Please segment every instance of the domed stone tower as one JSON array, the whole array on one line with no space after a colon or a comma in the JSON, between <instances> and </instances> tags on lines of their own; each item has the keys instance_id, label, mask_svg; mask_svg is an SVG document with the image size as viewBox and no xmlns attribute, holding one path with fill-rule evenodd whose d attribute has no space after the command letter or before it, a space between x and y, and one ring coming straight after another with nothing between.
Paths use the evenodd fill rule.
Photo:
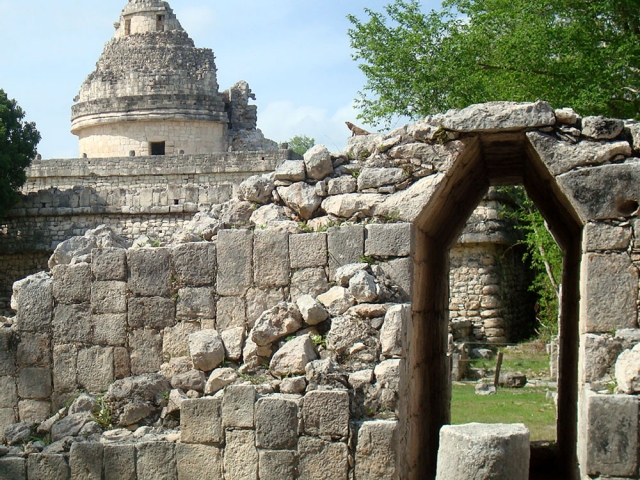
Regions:
<instances>
[{"instance_id":1,"label":"domed stone tower","mask_svg":"<svg viewBox=\"0 0 640 480\"><path fill-rule=\"evenodd\" d=\"M158 0L129 0L115 26L115 35L106 45L93 73L89 75L82 85L72 107L72 133L78 136L80 156L92 158L176 154L199 154L226 151L233 142L231 136L240 130L256 132L256 107L247 103L250 98L255 98L245 82L223 93L219 93L213 52L209 49L195 47L193 41L184 30L167 2Z\"/></svg>"}]
</instances>

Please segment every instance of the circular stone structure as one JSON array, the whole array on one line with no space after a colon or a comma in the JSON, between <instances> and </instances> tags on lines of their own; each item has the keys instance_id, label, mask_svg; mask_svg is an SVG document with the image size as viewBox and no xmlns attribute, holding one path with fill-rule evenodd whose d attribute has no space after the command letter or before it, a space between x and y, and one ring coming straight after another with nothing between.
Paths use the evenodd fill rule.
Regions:
<instances>
[{"instance_id":1,"label":"circular stone structure","mask_svg":"<svg viewBox=\"0 0 640 480\"><path fill-rule=\"evenodd\" d=\"M79 136L79 156L89 158L180 154L199 154L226 151L228 147L229 116L225 110L225 101L219 92L213 53L211 49L196 48L193 41L184 30L167 2L158 0L130 0L123 10L113 38L107 43L94 71L83 83L72 107L72 133Z\"/></svg>"}]
</instances>

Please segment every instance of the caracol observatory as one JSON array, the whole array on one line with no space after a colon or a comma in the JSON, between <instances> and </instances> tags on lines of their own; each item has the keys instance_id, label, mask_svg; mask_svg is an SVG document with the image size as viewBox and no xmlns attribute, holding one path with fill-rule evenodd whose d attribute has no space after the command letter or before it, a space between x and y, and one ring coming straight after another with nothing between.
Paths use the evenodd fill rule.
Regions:
<instances>
[{"instance_id":1,"label":"caracol observatory","mask_svg":"<svg viewBox=\"0 0 640 480\"><path fill-rule=\"evenodd\" d=\"M226 151L242 138L249 136L259 140L254 149L276 149L274 142L262 143L263 137L256 130L256 106L246 104L253 96L246 82L240 82L228 91L219 92L214 55L211 49L196 48L193 41L182 27L168 3L160 0L129 0L116 24L114 37L107 43L94 71L84 80L72 109L72 133L79 137L79 153L81 157L95 158L176 154L200 154Z\"/></svg>"}]
</instances>

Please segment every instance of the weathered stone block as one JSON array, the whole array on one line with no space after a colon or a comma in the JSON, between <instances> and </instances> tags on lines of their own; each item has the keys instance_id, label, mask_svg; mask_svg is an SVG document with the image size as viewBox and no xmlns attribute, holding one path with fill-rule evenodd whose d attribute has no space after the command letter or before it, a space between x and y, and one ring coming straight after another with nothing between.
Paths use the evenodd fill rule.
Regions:
<instances>
[{"instance_id":1,"label":"weathered stone block","mask_svg":"<svg viewBox=\"0 0 640 480\"><path fill-rule=\"evenodd\" d=\"M90 343L92 331L92 319L89 304L78 304L74 305L57 305L54 312L53 327L53 333L54 343L58 344L71 343Z\"/></svg>"},{"instance_id":2,"label":"weathered stone block","mask_svg":"<svg viewBox=\"0 0 640 480\"><path fill-rule=\"evenodd\" d=\"M223 425L227 427L250 428L254 427L254 407L256 394L254 386L248 385L230 385L225 390L222 405L222 411Z\"/></svg>"},{"instance_id":3,"label":"weathered stone block","mask_svg":"<svg viewBox=\"0 0 640 480\"><path fill-rule=\"evenodd\" d=\"M72 265L57 265L52 269L53 281L53 294L58 304L71 304L87 302L91 301L91 264L83 263Z\"/></svg>"},{"instance_id":4,"label":"weathered stone block","mask_svg":"<svg viewBox=\"0 0 640 480\"><path fill-rule=\"evenodd\" d=\"M224 359L225 354L224 345L217 331L212 329L207 329L193 333L189 335L189 350L192 361L195 368L204 371L210 371L220 365Z\"/></svg>"},{"instance_id":5,"label":"weathered stone block","mask_svg":"<svg viewBox=\"0 0 640 480\"><path fill-rule=\"evenodd\" d=\"M262 346L267 345L287 335L295 332L302 327L302 315L295 304L285 302L281 302L263 313L256 321L253 329L250 334L250 338L258 345Z\"/></svg>"},{"instance_id":6,"label":"weathered stone block","mask_svg":"<svg viewBox=\"0 0 640 480\"><path fill-rule=\"evenodd\" d=\"M132 444L105 444L104 449L103 461L104 467L104 480L137 480L136 471L135 446Z\"/></svg>"},{"instance_id":7,"label":"weathered stone block","mask_svg":"<svg viewBox=\"0 0 640 480\"><path fill-rule=\"evenodd\" d=\"M121 346L125 345L127 338L127 314L104 314L102 315L93 315L92 322L94 326L93 338L93 342L98 345Z\"/></svg>"},{"instance_id":8,"label":"weathered stone block","mask_svg":"<svg viewBox=\"0 0 640 480\"><path fill-rule=\"evenodd\" d=\"M276 396L272 397L265 397L258 400L255 407L256 441L256 447L272 450L276 450L295 449L298 437L298 405L293 401Z\"/></svg>"},{"instance_id":9,"label":"weathered stone block","mask_svg":"<svg viewBox=\"0 0 640 480\"><path fill-rule=\"evenodd\" d=\"M0 443L4 443L6 441L5 434L5 429L10 425L15 423L17 419L15 413L15 408L0 408ZM0 472L2 472L2 464L0 463L0 468ZM2 462L2 457L0 457L0 462Z\"/></svg>"},{"instance_id":10,"label":"weathered stone block","mask_svg":"<svg viewBox=\"0 0 640 480\"><path fill-rule=\"evenodd\" d=\"M334 316L340 315L343 313L356 303L355 299L346 288L339 286L334 286L325 293L322 294L317 297L318 302L324 305L329 313Z\"/></svg>"},{"instance_id":11,"label":"weathered stone block","mask_svg":"<svg viewBox=\"0 0 640 480\"><path fill-rule=\"evenodd\" d=\"M49 369L45 368L24 368L20 370L17 383L18 387L18 395L23 399L45 399L51 396L52 389L51 374Z\"/></svg>"},{"instance_id":12,"label":"weathered stone block","mask_svg":"<svg viewBox=\"0 0 640 480\"><path fill-rule=\"evenodd\" d=\"M0 375L14 375L16 371L16 362L14 344L14 334L12 330L7 328L0 328Z\"/></svg>"},{"instance_id":13,"label":"weathered stone block","mask_svg":"<svg viewBox=\"0 0 640 480\"><path fill-rule=\"evenodd\" d=\"M301 269L293 273L291 281L291 297L292 301L297 301L297 299L304 295L310 295L314 298L330 289L326 273L324 268L320 267L318 268L309 268Z\"/></svg>"},{"instance_id":14,"label":"weathered stone block","mask_svg":"<svg viewBox=\"0 0 640 480\"><path fill-rule=\"evenodd\" d=\"M17 457L0 457L0 479L5 480L27 480L27 461L25 458Z\"/></svg>"},{"instance_id":15,"label":"weathered stone block","mask_svg":"<svg viewBox=\"0 0 640 480\"><path fill-rule=\"evenodd\" d=\"M64 456L56 454L30 454L27 462L28 470L28 479L70 480L70 469Z\"/></svg>"},{"instance_id":16,"label":"weathered stone block","mask_svg":"<svg viewBox=\"0 0 640 480\"><path fill-rule=\"evenodd\" d=\"M222 297L218 299L216 319L216 328L220 333L231 328L241 327L245 326L246 321L245 304L245 300L241 297Z\"/></svg>"},{"instance_id":17,"label":"weathered stone block","mask_svg":"<svg viewBox=\"0 0 640 480\"><path fill-rule=\"evenodd\" d=\"M50 341L50 334L30 333L26 332L21 335L20 342L17 347L16 358L18 366L48 366L51 364Z\"/></svg>"},{"instance_id":18,"label":"weathered stone block","mask_svg":"<svg viewBox=\"0 0 640 480\"><path fill-rule=\"evenodd\" d=\"M274 287L285 286L289 284L289 276L290 272L289 259L289 236L288 232L276 230L268 229L266 230L255 230L254 235L253 257L254 275L254 281L257 286L262 287Z\"/></svg>"},{"instance_id":19,"label":"weathered stone block","mask_svg":"<svg viewBox=\"0 0 640 480\"><path fill-rule=\"evenodd\" d=\"M49 275L40 273L30 276L18 282L14 283L13 287L12 308L17 309L16 322L18 330L23 331L37 331L41 332L49 329L51 322L53 310L53 281Z\"/></svg>"},{"instance_id":20,"label":"weathered stone block","mask_svg":"<svg viewBox=\"0 0 640 480\"><path fill-rule=\"evenodd\" d=\"M51 402L44 400L38 400L28 399L26 400L20 400L18 404L18 414L20 422L41 422L50 417L51 411Z\"/></svg>"},{"instance_id":21,"label":"weathered stone block","mask_svg":"<svg viewBox=\"0 0 640 480\"><path fill-rule=\"evenodd\" d=\"M206 242L199 242L197 243L187 243L174 246L171 251L174 271L178 281L185 286L205 286L214 285L217 265L216 246L214 243Z\"/></svg>"},{"instance_id":22,"label":"weathered stone block","mask_svg":"<svg viewBox=\"0 0 640 480\"><path fill-rule=\"evenodd\" d=\"M91 304L93 313L127 313L127 286L126 282L116 281L96 281L91 286Z\"/></svg>"},{"instance_id":23,"label":"weathered stone block","mask_svg":"<svg viewBox=\"0 0 640 480\"><path fill-rule=\"evenodd\" d=\"M166 248L139 248L127 250L127 261L129 270L128 283L129 288L133 294L146 297L159 296L169 297L171 293L171 251Z\"/></svg>"},{"instance_id":24,"label":"weathered stone block","mask_svg":"<svg viewBox=\"0 0 640 480\"><path fill-rule=\"evenodd\" d=\"M356 461L355 472L356 478L368 479L366 478L385 480L383 479L394 480L396 477L396 448L398 444L397 425L397 421L370 421L362 424L358 432L358 437L355 463Z\"/></svg>"},{"instance_id":25,"label":"weathered stone block","mask_svg":"<svg viewBox=\"0 0 640 480\"><path fill-rule=\"evenodd\" d=\"M619 390L627 394L635 394L640 392L640 344L634 347L633 349L622 352L615 363L615 377L617 381Z\"/></svg>"},{"instance_id":26,"label":"weathered stone block","mask_svg":"<svg viewBox=\"0 0 640 480\"><path fill-rule=\"evenodd\" d=\"M443 173L439 173L428 176L417 181L406 189L387 196L381 204L374 206L373 215L396 219L400 221L412 223L417 219L445 177ZM434 148L434 155L428 159L432 162L441 162L447 167L454 162L463 149L462 142L453 141L449 142L442 146L433 145L429 147ZM440 153L436 150L442 150Z\"/></svg>"},{"instance_id":27,"label":"weathered stone block","mask_svg":"<svg viewBox=\"0 0 640 480\"><path fill-rule=\"evenodd\" d=\"M176 324L175 314L176 308L174 300L160 297L134 298L133 297L128 299L128 323L131 328L140 328L145 327L159 330L163 328L172 326Z\"/></svg>"},{"instance_id":28,"label":"weathered stone block","mask_svg":"<svg viewBox=\"0 0 640 480\"><path fill-rule=\"evenodd\" d=\"M240 361L242 357L242 352L246 335L246 331L245 327L234 327L221 332L220 337L224 346L225 358L226 358L232 361Z\"/></svg>"},{"instance_id":29,"label":"weathered stone block","mask_svg":"<svg viewBox=\"0 0 640 480\"><path fill-rule=\"evenodd\" d=\"M145 373L153 373L159 371L162 363L162 338L160 334L154 330L140 329L136 329L129 336L129 345L131 352L130 357L132 375L139 375Z\"/></svg>"},{"instance_id":30,"label":"weathered stone block","mask_svg":"<svg viewBox=\"0 0 640 480\"><path fill-rule=\"evenodd\" d=\"M307 393L304 399L303 407L304 427L305 433L311 435L320 436L325 435L333 437L346 437L349 432L349 394L345 391L323 391L318 390Z\"/></svg>"},{"instance_id":31,"label":"weathered stone block","mask_svg":"<svg viewBox=\"0 0 640 480\"><path fill-rule=\"evenodd\" d=\"M359 262L364 253L364 228L360 225L354 225L352 226L333 227L328 229L328 250L330 274L330 279L333 279L335 271L339 266Z\"/></svg>"},{"instance_id":32,"label":"weathered stone block","mask_svg":"<svg viewBox=\"0 0 640 480\"><path fill-rule=\"evenodd\" d=\"M632 236L632 229L628 227L622 227L601 223L589 223L585 226L583 238L583 250L589 252L603 250L626 250L630 243Z\"/></svg>"},{"instance_id":33,"label":"weathered stone block","mask_svg":"<svg viewBox=\"0 0 640 480\"><path fill-rule=\"evenodd\" d=\"M196 288L190 287L185 287L178 290L178 299L176 309L176 315L181 318L186 318L193 319L200 318L213 319L216 315L215 289L207 287Z\"/></svg>"},{"instance_id":34,"label":"weathered stone block","mask_svg":"<svg viewBox=\"0 0 640 480\"><path fill-rule=\"evenodd\" d=\"M213 446L203 445L197 445L180 443L176 445L176 457L178 477L179 480L219 480L223 479L223 474L222 470L223 464L223 457L221 449Z\"/></svg>"},{"instance_id":35,"label":"weathered stone block","mask_svg":"<svg viewBox=\"0 0 640 480\"><path fill-rule=\"evenodd\" d=\"M0 379L0 408L14 408L17 404L18 400L17 391L16 378L9 376L2 376Z\"/></svg>"},{"instance_id":36,"label":"weathered stone block","mask_svg":"<svg viewBox=\"0 0 640 480\"><path fill-rule=\"evenodd\" d=\"M444 480L504 478L504 479L525 480L529 479L529 461L530 455L529 430L522 424L474 424L463 425L445 425L440 431L440 443L437 464L437 478Z\"/></svg>"},{"instance_id":37,"label":"weathered stone block","mask_svg":"<svg viewBox=\"0 0 640 480\"><path fill-rule=\"evenodd\" d=\"M408 256L411 254L412 238L412 225L408 223L397 223L393 224L372 224L366 226L365 241L365 256L371 256L395 257Z\"/></svg>"},{"instance_id":38,"label":"weathered stone block","mask_svg":"<svg viewBox=\"0 0 640 480\"><path fill-rule=\"evenodd\" d=\"M218 397L207 397L203 398L184 400L181 404L181 441L188 444L193 443L209 444L221 446L224 442L224 431L222 425L222 398Z\"/></svg>"},{"instance_id":39,"label":"weathered stone block","mask_svg":"<svg viewBox=\"0 0 640 480\"><path fill-rule=\"evenodd\" d=\"M305 295L298 298L296 302L304 321L308 325L316 325L326 320L329 316L329 314L323 306L310 295Z\"/></svg>"},{"instance_id":40,"label":"weathered stone block","mask_svg":"<svg viewBox=\"0 0 640 480\"><path fill-rule=\"evenodd\" d=\"M260 480L294 480L297 476L298 455L297 451L289 451L285 450L275 451L261 450L259 453L259 468Z\"/></svg>"},{"instance_id":41,"label":"weathered stone block","mask_svg":"<svg viewBox=\"0 0 640 480\"><path fill-rule=\"evenodd\" d=\"M289 245L290 265L292 269L311 267L324 266L327 264L327 233L308 233L306 234L297 234L289 236Z\"/></svg>"},{"instance_id":42,"label":"weathered stone block","mask_svg":"<svg viewBox=\"0 0 640 480\"><path fill-rule=\"evenodd\" d=\"M217 290L220 295L231 296L243 295L251 284L252 276L253 238L252 232L248 230L223 230L218 233L218 257Z\"/></svg>"},{"instance_id":43,"label":"weathered stone block","mask_svg":"<svg viewBox=\"0 0 640 480\"><path fill-rule=\"evenodd\" d=\"M621 351L621 345L609 335L585 334L581 336L580 347L580 356L582 360L580 371L581 381L590 383L602 380L607 381L610 379L609 375L612 371L616 360Z\"/></svg>"},{"instance_id":44,"label":"weathered stone block","mask_svg":"<svg viewBox=\"0 0 640 480\"><path fill-rule=\"evenodd\" d=\"M346 480L348 475L349 465L347 444L341 443L332 443L317 438L309 437L300 437L298 444L299 464L299 471L300 479L309 480L323 480L327 479L338 480Z\"/></svg>"},{"instance_id":45,"label":"weathered stone block","mask_svg":"<svg viewBox=\"0 0 640 480\"><path fill-rule=\"evenodd\" d=\"M75 391L77 386L77 375L76 371L77 365L77 355L78 353L76 345L58 345L54 346L53 355L53 380L55 391L59 393Z\"/></svg>"},{"instance_id":46,"label":"weathered stone block","mask_svg":"<svg viewBox=\"0 0 640 480\"><path fill-rule=\"evenodd\" d=\"M600 475L634 477L638 472L638 424L639 401L638 397L622 395L597 395L586 391L586 411L582 432L580 436L583 440L581 448L583 452L581 462L584 466L586 474L593 476Z\"/></svg>"},{"instance_id":47,"label":"weathered stone block","mask_svg":"<svg viewBox=\"0 0 640 480\"><path fill-rule=\"evenodd\" d=\"M96 442L77 442L72 444L69 457L69 464L71 475L71 480L102 480L103 460L103 444Z\"/></svg>"},{"instance_id":48,"label":"weathered stone block","mask_svg":"<svg viewBox=\"0 0 640 480\"><path fill-rule=\"evenodd\" d=\"M272 357L269 367L272 374L279 377L285 377L291 375L305 374L306 365L310 362L317 359L318 355L313 343L308 335L301 335L285 343Z\"/></svg>"},{"instance_id":49,"label":"weathered stone block","mask_svg":"<svg viewBox=\"0 0 640 480\"><path fill-rule=\"evenodd\" d=\"M258 464L259 460L258 453L255 447L255 432L248 430L236 430L227 432L227 441L224 453L224 460L225 480L258 480Z\"/></svg>"},{"instance_id":50,"label":"weathered stone block","mask_svg":"<svg viewBox=\"0 0 640 480\"><path fill-rule=\"evenodd\" d=\"M315 145L304 154L304 162L306 169L306 176L312 179L321 180L334 172L330 154L325 145Z\"/></svg>"},{"instance_id":51,"label":"weathered stone block","mask_svg":"<svg viewBox=\"0 0 640 480\"><path fill-rule=\"evenodd\" d=\"M393 284L399 287L400 298L404 301L410 300L412 296L413 268L413 262L411 258L400 258L381 263L380 266L385 275L389 277Z\"/></svg>"},{"instance_id":52,"label":"weathered stone block","mask_svg":"<svg viewBox=\"0 0 640 480\"><path fill-rule=\"evenodd\" d=\"M175 454L175 444L170 442L149 442L136 444L136 468L138 480L178 480L177 468Z\"/></svg>"},{"instance_id":53,"label":"weathered stone block","mask_svg":"<svg viewBox=\"0 0 640 480\"><path fill-rule=\"evenodd\" d=\"M88 348L82 349L78 352L77 371L77 378L78 384L90 393L98 393L105 392L109 386L114 380L113 351L113 347L103 347L96 346Z\"/></svg>"},{"instance_id":54,"label":"weathered stone block","mask_svg":"<svg viewBox=\"0 0 640 480\"><path fill-rule=\"evenodd\" d=\"M186 322L180 322L173 327L166 328L163 332L163 356L171 358L176 357L189 356L189 335L200 330L200 325L197 323L184 321Z\"/></svg>"},{"instance_id":55,"label":"weathered stone block","mask_svg":"<svg viewBox=\"0 0 640 480\"><path fill-rule=\"evenodd\" d=\"M92 260L91 267L93 275L97 281L127 281L127 267L126 260L127 250L120 248L99 248L91 250Z\"/></svg>"},{"instance_id":56,"label":"weathered stone block","mask_svg":"<svg viewBox=\"0 0 640 480\"><path fill-rule=\"evenodd\" d=\"M287 187L278 187L277 192L286 206L292 210L304 220L310 219L321 204L322 198L316 194L316 187L303 182L299 182Z\"/></svg>"},{"instance_id":57,"label":"weathered stone block","mask_svg":"<svg viewBox=\"0 0 640 480\"><path fill-rule=\"evenodd\" d=\"M116 379L120 379L125 378L131 375L131 371L129 353L127 348L121 347L114 347L114 375Z\"/></svg>"},{"instance_id":58,"label":"weathered stone block","mask_svg":"<svg viewBox=\"0 0 640 480\"><path fill-rule=\"evenodd\" d=\"M410 313L411 309L410 305L394 305L390 307L385 315L385 319L380 334L380 339L382 350L382 354L387 357L398 356L402 355L403 339L405 334L405 330L410 320Z\"/></svg>"},{"instance_id":59,"label":"weathered stone block","mask_svg":"<svg viewBox=\"0 0 640 480\"><path fill-rule=\"evenodd\" d=\"M632 264L628 254L594 254L590 253L583 256L581 287L582 293L581 310L581 317L585 319L582 330L591 333L602 333L616 330L622 328L637 328L637 316L636 303L638 295L638 272Z\"/></svg>"}]
</instances>

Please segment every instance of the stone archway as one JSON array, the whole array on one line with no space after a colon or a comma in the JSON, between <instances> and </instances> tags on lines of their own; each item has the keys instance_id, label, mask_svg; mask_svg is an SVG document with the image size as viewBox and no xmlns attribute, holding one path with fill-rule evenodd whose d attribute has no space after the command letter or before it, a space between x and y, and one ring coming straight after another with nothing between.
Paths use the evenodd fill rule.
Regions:
<instances>
[{"instance_id":1,"label":"stone archway","mask_svg":"<svg viewBox=\"0 0 640 480\"><path fill-rule=\"evenodd\" d=\"M526 133L527 125L520 123L522 119L515 118L513 124L500 133L490 128L475 128L475 133L464 140L465 149L445 175L414 223L414 296L412 320L407 332L407 354L401 398L405 401L403 410L404 458L400 460L401 478L422 479L435 477L439 429L450 421L451 390L447 355L449 250L456 240L470 215L490 186L522 184L545 217L558 243L565 252L563 271L563 292L561 308L558 412L557 423L558 458L556 465L569 478L577 478L578 369L580 273L582 222L547 166L537 153Z\"/></svg>"}]
</instances>

